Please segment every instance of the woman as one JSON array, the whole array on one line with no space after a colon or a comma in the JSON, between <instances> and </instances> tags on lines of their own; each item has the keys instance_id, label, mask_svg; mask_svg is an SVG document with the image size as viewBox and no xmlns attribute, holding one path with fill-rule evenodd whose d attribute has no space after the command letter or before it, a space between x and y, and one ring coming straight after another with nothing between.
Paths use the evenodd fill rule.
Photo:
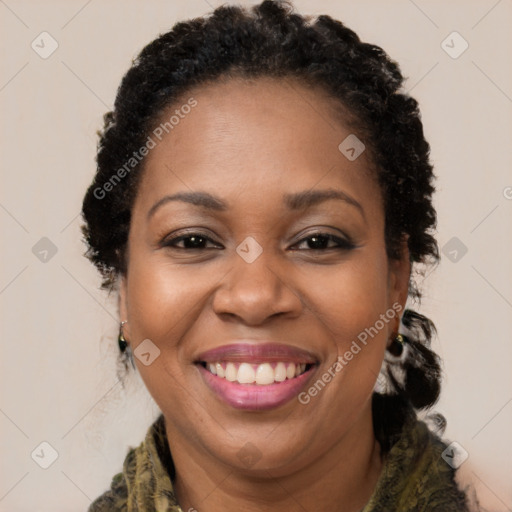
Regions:
<instances>
[{"instance_id":1,"label":"woman","mask_svg":"<svg viewBox=\"0 0 512 512\"><path fill-rule=\"evenodd\" d=\"M104 287L119 289L120 348L126 361L134 363L162 413L140 446L128 452L122 473L115 476L110 489L93 503L89 510L226 511L467 511L466 494L456 485L454 468L442 456L447 447L415 414L433 405L439 396L440 360L428 347L435 328L429 319L406 307L407 299L421 296L411 276L416 264L435 263L439 257L433 233L437 217L432 204L433 174L416 100L399 91L404 80L397 65L378 47L361 42L355 33L328 16L306 19L281 2L265 1L249 10L231 6L217 8L211 16L182 22L144 48L120 84L113 112L106 113L97 156L98 170L82 204L88 255L104 276Z\"/></svg>"}]
</instances>

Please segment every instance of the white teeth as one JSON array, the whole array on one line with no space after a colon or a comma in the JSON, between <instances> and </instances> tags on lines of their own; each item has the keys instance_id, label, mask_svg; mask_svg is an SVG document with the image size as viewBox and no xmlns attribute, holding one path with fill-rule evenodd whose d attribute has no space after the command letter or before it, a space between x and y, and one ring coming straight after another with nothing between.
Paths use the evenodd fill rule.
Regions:
<instances>
[{"instance_id":1,"label":"white teeth","mask_svg":"<svg viewBox=\"0 0 512 512\"><path fill-rule=\"evenodd\" d=\"M226 377L225 376L225 371L220 362L215 364L216 372L217 373L211 372L222 378Z\"/></svg>"},{"instance_id":2,"label":"white teeth","mask_svg":"<svg viewBox=\"0 0 512 512\"><path fill-rule=\"evenodd\" d=\"M267 385L282 382L288 379L292 379L301 375L306 371L306 363L299 364L282 362L253 364L245 362L240 363L226 362L228 363L217 362L215 363L207 363L206 368L214 375L220 378L224 378L232 382L236 381L241 384L248 384Z\"/></svg>"},{"instance_id":3,"label":"white teeth","mask_svg":"<svg viewBox=\"0 0 512 512\"><path fill-rule=\"evenodd\" d=\"M284 363L280 362L276 365L275 371L274 369L275 374L275 378L274 376L276 382L282 382L287 379L286 378L286 367Z\"/></svg>"},{"instance_id":4,"label":"white teeth","mask_svg":"<svg viewBox=\"0 0 512 512\"><path fill-rule=\"evenodd\" d=\"M226 379L232 382L236 381L237 379L237 370L234 364L232 363L228 363L226 367L225 376Z\"/></svg>"},{"instance_id":5,"label":"white teeth","mask_svg":"<svg viewBox=\"0 0 512 512\"><path fill-rule=\"evenodd\" d=\"M256 378L255 371L252 366L248 363L242 363L239 367L237 377L238 382L242 384L249 384L254 383Z\"/></svg>"},{"instance_id":6,"label":"white teeth","mask_svg":"<svg viewBox=\"0 0 512 512\"><path fill-rule=\"evenodd\" d=\"M269 363L265 363L259 365L257 369L255 378L256 384L261 385L266 385L274 383L275 375L274 371Z\"/></svg>"}]
</instances>

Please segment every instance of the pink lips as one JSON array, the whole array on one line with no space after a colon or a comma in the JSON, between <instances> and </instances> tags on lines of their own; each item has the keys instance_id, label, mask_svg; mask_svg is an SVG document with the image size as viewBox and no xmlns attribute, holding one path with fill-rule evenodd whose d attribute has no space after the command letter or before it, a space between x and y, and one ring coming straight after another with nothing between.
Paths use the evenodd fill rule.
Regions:
<instances>
[{"instance_id":1,"label":"pink lips","mask_svg":"<svg viewBox=\"0 0 512 512\"><path fill-rule=\"evenodd\" d=\"M299 348L282 344L270 343L259 343L255 344L243 343L237 343L223 346L201 353L197 358L197 362L208 362L225 361L240 362L242 361L255 363L264 362L286 361L297 363L315 364L317 360L314 355L309 352Z\"/></svg>"},{"instance_id":2,"label":"pink lips","mask_svg":"<svg viewBox=\"0 0 512 512\"><path fill-rule=\"evenodd\" d=\"M237 343L219 347L202 353L196 358L197 363L212 363L220 361L231 362L244 362L258 364L269 362L285 361L300 364L305 363L312 366L306 372L294 378L268 385L244 384L237 382L232 382L214 375L200 364L197 364L201 376L208 387L223 401L233 407L238 409L259 411L276 408L288 402L300 393L316 369L317 358L309 352L289 345L270 343Z\"/></svg>"}]
</instances>

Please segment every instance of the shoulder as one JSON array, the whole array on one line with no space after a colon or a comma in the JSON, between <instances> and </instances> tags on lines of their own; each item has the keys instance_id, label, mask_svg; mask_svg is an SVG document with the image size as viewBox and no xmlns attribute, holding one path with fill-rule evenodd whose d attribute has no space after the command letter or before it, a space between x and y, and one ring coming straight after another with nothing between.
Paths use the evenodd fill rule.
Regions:
<instances>
[{"instance_id":1,"label":"shoulder","mask_svg":"<svg viewBox=\"0 0 512 512\"><path fill-rule=\"evenodd\" d=\"M403 512L469 512L466 495L458 486L455 479L455 469L450 466L443 457L443 453L447 449L447 445L422 422L414 416L408 418L403 427L400 435L385 457L383 469L375 490L364 512L375 512L387 510L399 510Z\"/></svg>"},{"instance_id":2,"label":"shoulder","mask_svg":"<svg viewBox=\"0 0 512 512\"><path fill-rule=\"evenodd\" d=\"M123 472L115 474L112 479L110 487L107 491L98 497L88 508L88 512L124 512L128 510L128 505L129 497L137 477L137 466L142 454L146 451L145 442L143 442L136 448L130 448L125 458L123 465Z\"/></svg>"},{"instance_id":3,"label":"shoulder","mask_svg":"<svg viewBox=\"0 0 512 512\"><path fill-rule=\"evenodd\" d=\"M123 473L118 473L113 478L111 484L110 489L100 496L92 503L88 509L88 512L123 512L127 510L127 500L128 494L126 482Z\"/></svg>"},{"instance_id":4,"label":"shoulder","mask_svg":"<svg viewBox=\"0 0 512 512\"><path fill-rule=\"evenodd\" d=\"M413 428L416 433L418 440L417 449L415 455L416 465L412 468L411 483L408 487L408 499L414 507L410 510L430 512L469 512L466 494L458 486L456 479L456 469L450 465L449 450L448 445L429 429L424 422L417 421Z\"/></svg>"},{"instance_id":5,"label":"shoulder","mask_svg":"<svg viewBox=\"0 0 512 512\"><path fill-rule=\"evenodd\" d=\"M133 509L134 504L141 510L168 510L179 511L172 485L171 478L174 473L174 469L166 436L164 419L162 415L150 426L143 442L137 448L130 448L125 458L122 472L115 475L112 480L110 489L100 496L90 505L88 512L124 512Z\"/></svg>"}]
</instances>

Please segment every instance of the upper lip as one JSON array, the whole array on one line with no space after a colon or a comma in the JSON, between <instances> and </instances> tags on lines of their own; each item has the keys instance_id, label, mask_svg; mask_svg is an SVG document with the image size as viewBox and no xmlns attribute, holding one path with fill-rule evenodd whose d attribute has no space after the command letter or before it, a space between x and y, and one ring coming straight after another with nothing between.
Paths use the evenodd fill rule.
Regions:
<instances>
[{"instance_id":1,"label":"upper lip","mask_svg":"<svg viewBox=\"0 0 512 512\"><path fill-rule=\"evenodd\" d=\"M288 362L312 364L316 364L318 360L312 353L303 349L293 346L281 343L267 342L247 342L242 341L217 347L201 353L196 359L196 362L201 362L212 363L221 361L263 363L266 362Z\"/></svg>"}]
</instances>

